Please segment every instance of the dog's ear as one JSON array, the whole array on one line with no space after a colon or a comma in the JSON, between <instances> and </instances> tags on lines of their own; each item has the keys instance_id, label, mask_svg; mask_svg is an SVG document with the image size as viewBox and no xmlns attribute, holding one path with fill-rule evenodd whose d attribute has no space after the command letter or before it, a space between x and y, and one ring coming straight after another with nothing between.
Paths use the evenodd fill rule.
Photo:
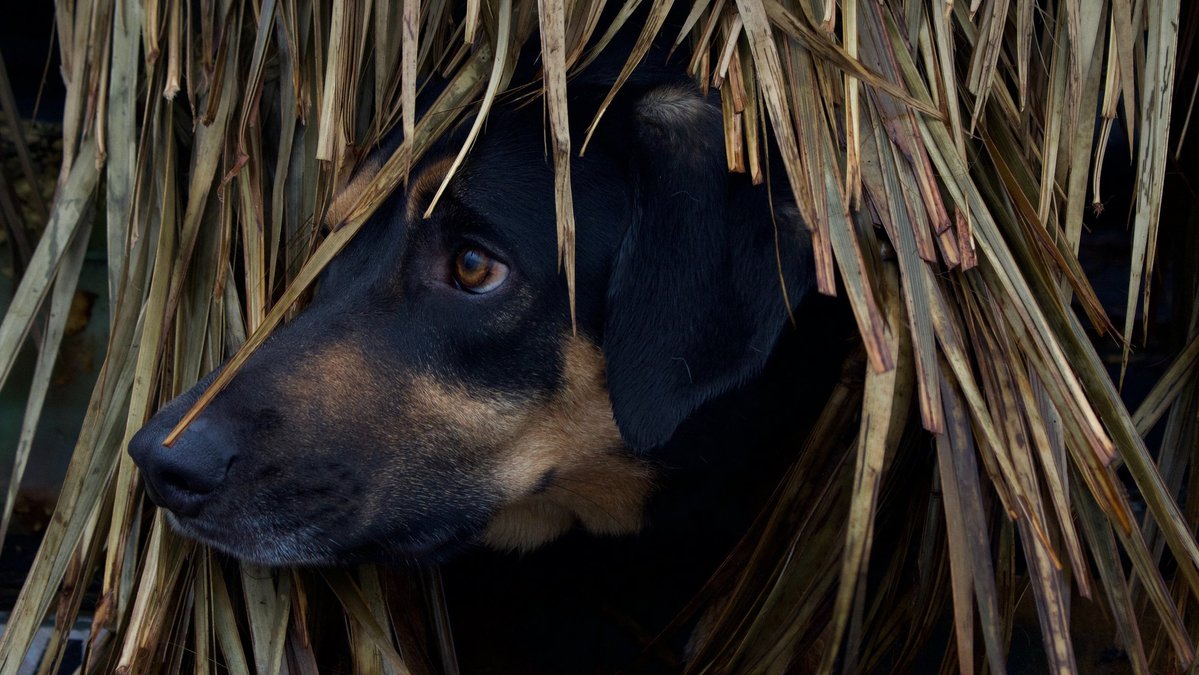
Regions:
<instances>
[{"instance_id":1,"label":"dog's ear","mask_svg":"<svg viewBox=\"0 0 1199 675\"><path fill-rule=\"evenodd\" d=\"M784 211L794 213L793 205L779 203L786 190L776 191L773 218L766 186L752 186L746 176L727 173L719 98L704 97L690 84L662 86L642 95L634 106L632 163L636 192L636 216L616 253L609 285L603 341L609 388L615 419L626 443L639 452L662 445L672 437L680 423L703 404L760 373L788 319L788 311L810 287L810 244L799 223L780 217Z\"/></svg>"}]
</instances>

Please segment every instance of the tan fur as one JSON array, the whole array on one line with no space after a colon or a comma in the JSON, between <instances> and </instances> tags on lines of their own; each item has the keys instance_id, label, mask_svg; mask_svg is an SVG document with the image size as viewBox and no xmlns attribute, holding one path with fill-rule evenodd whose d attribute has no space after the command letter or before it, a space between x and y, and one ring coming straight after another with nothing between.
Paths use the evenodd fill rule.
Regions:
<instances>
[{"instance_id":1,"label":"tan fur","mask_svg":"<svg viewBox=\"0 0 1199 675\"><path fill-rule=\"evenodd\" d=\"M277 380L281 400L289 401L295 408L296 415L300 417L319 415L340 419L353 419L361 417L364 413L378 411L381 403L374 394L379 388L376 372L372 368L367 356L358 345L349 341L335 341L326 343L308 356L306 367L293 370Z\"/></svg>"},{"instance_id":2,"label":"tan fur","mask_svg":"<svg viewBox=\"0 0 1199 675\"><path fill-rule=\"evenodd\" d=\"M511 441L496 478L515 501L498 512L484 534L484 541L494 548L528 550L548 542L568 530L576 521L595 534L630 534L641 529L644 509L652 484L652 473L648 467L627 454L613 418L605 382L603 357L596 346L574 336L567 339L564 354L564 387L553 399L532 413L527 424ZM553 479L545 489L531 494L541 477L552 471Z\"/></svg>"},{"instance_id":3,"label":"tan fur","mask_svg":"<svg viewBox=\"0 0 1199 675\"><path fill-rule=\"evenodd\" d=\"M409 196L406 201L405 212L406 222L411 225L420 220L430 201L452 165L453 157L447 156L430 163L420 170L410 183Z\"/></svg>"},{"instance_id":4,"label":"tan fur","mask_svg":"<svg viewBox=\"0 0 1199 675\"><path fill-rule=\"evenodd\" d=\"M359 168L350 180L335 196L326 210L324 221L326 225L334 229L343 223L350 213L365 189L382 168L383 162L376 157L371 157ZM411 180L406 209L407 222L411 223L418 218L451 166L452 158L446 157L436 160L425 167Z\"/></svg>"},{"instance_id":5,"label":"tan fur","mask_svg":"<svg viewBox=\"0 0 1199 675\"><path fill-rule=\"evenodd\" d=\"M451 431L456 437L470 439L475 446L486 445L488 440L496 442L514 433L526 413L519 407L508 403L498 396L474 396L463 386L447 384L427 374L417 374L406 389L405 400L406 422L419 432L432 427Z\"/></svg>"},{"instance_id":6,"label":"tan fur","mask_svg":"<svg viewBox=\"0 0 1199 675\"><path fill-rule=\"evenodd\" d=\"M335 195L326 211L324 221L327 226L334 229L341 225L349 215L362 193L382 167L382 162L373 157L365 162L354 174L348 183Z\"/></svg>"}]
</instances>

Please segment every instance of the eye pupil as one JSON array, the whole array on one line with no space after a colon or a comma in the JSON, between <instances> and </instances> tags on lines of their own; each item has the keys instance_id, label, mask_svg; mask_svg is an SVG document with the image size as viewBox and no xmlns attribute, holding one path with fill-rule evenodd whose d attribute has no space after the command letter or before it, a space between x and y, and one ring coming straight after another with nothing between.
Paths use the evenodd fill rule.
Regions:
<instances>
[{"instance_id":1,"label":"eye pupil","mask_svg":"<svg viewBox=\"0 0 1199 675\"><path fill-rule=\"evenodd\" d=\"M462 253L462 265L465 272L476 272L486 267L486 261L483 256L479 251L472 249L468 249Z\"/></svg>"}]
</instances>

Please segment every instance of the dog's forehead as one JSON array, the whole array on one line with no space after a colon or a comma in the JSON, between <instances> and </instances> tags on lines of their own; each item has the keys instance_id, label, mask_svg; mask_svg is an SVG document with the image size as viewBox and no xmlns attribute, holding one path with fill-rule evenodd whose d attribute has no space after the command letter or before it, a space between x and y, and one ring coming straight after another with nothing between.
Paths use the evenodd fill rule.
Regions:
<instances>
[{"instance_id":1,"label":"dog's forehead","mask_svg":"<svg viewBox=\"0 0 1199 675\"><path fill-rule=\"evenodd\" d=\"M441 184L452 163L452 156L447 152L438 152L426 157L414 167L408 177L407 185L406 216L409 223L420 217ZM388 159L388 149L380 149L368 156L354 171L350 179L334 196L325 212L324 224L335 229L344 222L367 188L379 173Z\"/></svg>"},{"instance_id":2,"label":"dog's forehead","mask_svg":"<svg viewBox=\"0 0 1199 675\"><path fill-rule=\"evenodd\" d=\"M412 232L430 227L447 228L457 231L464 226L471 231L495 237L492 244L518 246L521 250L508 253L535 256L553 239L555 218L552 170L541 153L510 142L496 144L480 142L458 166L454 167L454 155L432 156L413 171L403 208L406 223ZM435 195L437 200L430 211ZM446 180L450 170L454 173Z\"/></svg>"},{"instance_id":3,"label":"dog's forehead","mask_svg":"<svg viewBox=\"0 0 1199 675\"><path fill-rule=\"evenodd\" d=\"M521 220L553 215L552 191L552 172L543 154L531 144L535 137L513 132L484 139L454 168L456 152L450 147L436 148L418 162L410 172L404 194L404 220L410 226L420 223L434 198L456 201L480 216L512 217ZM324 219L327 226L336 227L343 223L388 158L380 151L364 161L330 203ZM453 175L443 189L446 177L452 169Z\"/></svg>"}]
</instances>

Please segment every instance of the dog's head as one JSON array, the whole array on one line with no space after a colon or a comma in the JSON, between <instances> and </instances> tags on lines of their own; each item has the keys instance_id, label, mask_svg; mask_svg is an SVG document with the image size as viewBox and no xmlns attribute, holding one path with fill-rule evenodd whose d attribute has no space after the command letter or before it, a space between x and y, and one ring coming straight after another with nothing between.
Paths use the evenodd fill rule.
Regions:
<instances>
[{"instance_id":1,"label":"dog's head","mask_svg":"<svg viewBox=\"0 0 1199 675\"><path fill-rule=\"evenodd\" d=\"M161 441L211 381L211 376L161 410L129 445L151 496L179 531L240 557L272 564L439 558L467 541L527 550L578 524L595 533L626 534L639 529L653 477L652 455L698 407L760 372L788 318L781 279L794 302L808 287L807 237L794 221L774 223L766 189L727 172L719 98L702 96L690 83L630 83L610 109L585 155L571 161L577 234L577 332L573 331L565 281L557 266L553 180L539 105L499 109L428 218L423 216L461 140L453 136L416 166L402 194L394 194L322 276L310 307L272 336L170 449ZM574 123L588 122L604 89L589 96L579 84L572 105Z\"/></svg>"}]
</instances>

